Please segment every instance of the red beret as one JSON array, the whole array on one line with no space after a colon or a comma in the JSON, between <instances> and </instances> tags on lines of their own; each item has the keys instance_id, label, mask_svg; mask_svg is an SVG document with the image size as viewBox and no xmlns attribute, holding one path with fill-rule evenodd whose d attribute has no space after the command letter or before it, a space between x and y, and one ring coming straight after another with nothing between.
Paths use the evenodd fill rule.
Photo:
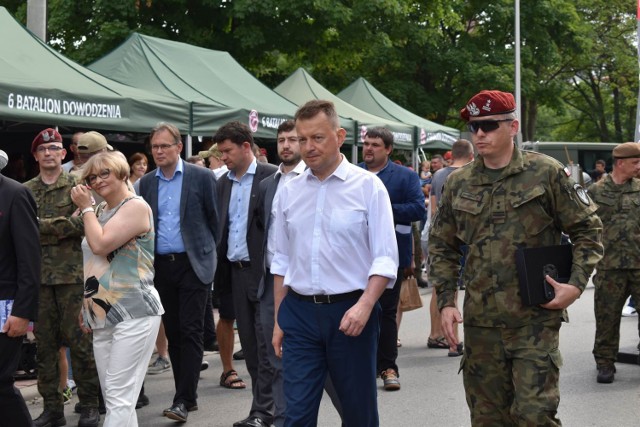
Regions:
<instances>
[{"instance_id":1,"label":"red beret","mask_svg":"<svg viewBox=\"0 0 640 427\"><path fill-rule=\"evenodd\" d=\"M460 115L463 120L468 121L470 117L474 117L489 116L514 112L516 109L516 105L514 97L511 93L503 92L495 90L484 90L475 95L468 101L466 107L460 110Z\"/></svg>"},{"instance_id":2,"label":"red beret","mask_svg":"<svg viewBox=\"0 0 640 427\"><path fill-rule=\"evenodd\" d=\"M38 146L42 144L47 143L58 142L62 144L63 140L59 132L52 128L47 128L39 133L35 138L32 143L31 148L31 153L35 152Z\"/></svg>"},{"instance_id":3,"label":"red beret","mask_svg":"<svg viewBox=\"0 0 640 427\"><path fill-rule=\"evenodd\" d=\"M452 156L452 152L451 151L447 151L443 156L444 159L448 161L451 160Z\"/></svg>"}]
</instances>

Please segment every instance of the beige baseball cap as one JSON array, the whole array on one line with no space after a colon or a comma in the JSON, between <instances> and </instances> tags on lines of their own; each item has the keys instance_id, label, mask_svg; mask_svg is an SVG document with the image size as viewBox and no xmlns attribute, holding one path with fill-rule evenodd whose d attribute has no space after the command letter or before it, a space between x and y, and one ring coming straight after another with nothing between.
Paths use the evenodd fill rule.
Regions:
<instances>
[{"instance_id":1,"label":"beige baseball cap","mask_svg":"<svg viewBox=\"0 0 640 427\"><path fill-rule=\"evenodd\" d=\"M78 143L78 149L79 153L85 154L89 154L97 152L102 150L106 148L110 151L113 151L113 147L109 145L105 137L101 134L95 131L90 131L85 133L79 138Z\"/></svg>"}]
</instances>

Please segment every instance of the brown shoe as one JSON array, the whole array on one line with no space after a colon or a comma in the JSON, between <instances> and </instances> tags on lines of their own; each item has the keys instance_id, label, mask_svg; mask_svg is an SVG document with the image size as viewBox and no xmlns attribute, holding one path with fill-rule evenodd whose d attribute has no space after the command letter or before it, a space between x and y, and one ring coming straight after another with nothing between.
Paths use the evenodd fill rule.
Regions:
<instances>
[{"instance_id":1,"label":"brown shoe","mask_svg":"<svg viewBox=\"0 0 640 427\"><path fill-rule=\"evenodd\" d=\"M390 368L381 372L380 376L383 381L383 388L388 391L393 391L400 390L401 386L399 381L397 372L394 369Z\"/></svg>"}]
</instances>

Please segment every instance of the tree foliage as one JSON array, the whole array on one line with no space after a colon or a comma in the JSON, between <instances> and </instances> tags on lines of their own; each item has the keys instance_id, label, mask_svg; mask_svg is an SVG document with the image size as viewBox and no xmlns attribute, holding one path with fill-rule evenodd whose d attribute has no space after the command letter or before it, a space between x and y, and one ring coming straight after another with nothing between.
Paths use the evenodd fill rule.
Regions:
<instances>
[{"instance_id":1,"label":"tree foliage","mask_svg":"<svg viewBox=\"0 0 640 427\"><path fill-rule=\"evenodd\" d=\"M48 0L49 44L80 64L89 64L116 47L133 31L228 52L268 86L274 87L299 67L303 67L330 90L337 92L362 75L369 80L392 100L417 114L441 123L461 127L458 112L468 98L481 89L514 90L515 13L513 0L315 0L97 0L90 1ZM635 5L627 0L521 0L522 128L524 139L625 141L633 138L638 82L638 64L635 48ZM3 4L20 20L25 21L26 7L24 1L4 0Z\"/></svg>"}]
</instances>

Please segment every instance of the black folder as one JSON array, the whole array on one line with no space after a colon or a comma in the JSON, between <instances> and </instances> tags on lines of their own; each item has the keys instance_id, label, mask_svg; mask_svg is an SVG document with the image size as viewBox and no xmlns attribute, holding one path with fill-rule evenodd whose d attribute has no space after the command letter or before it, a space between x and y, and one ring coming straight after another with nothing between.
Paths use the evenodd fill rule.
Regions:
<instances>
[{"instance_id":1,"label":"black folder","mask_svg":"<svg viewBox=\"0 0 640 427\"><path fill-rule=\"evenodd\" d=\"M567 283L571 277L572 259L572 244L563 244L551 246L532 248L519 248L516 252L516 266L518 274L521 298L524 305L531 306L547 303L555 297L555 293L553 287L544 279L547 274L560 283Z\"/></svg>"}]
</instances>

